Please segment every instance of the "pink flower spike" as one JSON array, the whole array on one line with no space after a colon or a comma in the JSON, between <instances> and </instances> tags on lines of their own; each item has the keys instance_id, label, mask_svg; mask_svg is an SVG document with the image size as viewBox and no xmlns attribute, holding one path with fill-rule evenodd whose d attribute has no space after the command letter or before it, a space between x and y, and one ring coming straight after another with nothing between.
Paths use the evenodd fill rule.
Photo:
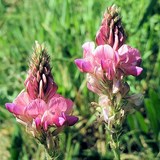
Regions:
<instances>
[{"instance_id":1,"label":"pink flower spike","mask_svg":"<svg viewBox=\"0 0 160 160\"><path fill-rule=\"evenodd\" d=\"M69 99L67 99L58 94L57 93L58 86L57 86L51 73L51 68L49 62L50 62L50 58L44 45L40 45L37 41L31 59L29 67L28 75L24 83L25 87L23 91L17 96L13 103L6 103L5 105L7 110L12 113L15 117L17 122L25 126L26 127L26 131L30 133L43 144L45 148L53 159L53 151L58 144L57 138L55 136L60 133L65 126L72 126L78 121L77 117L72 116L73 108L73 102ZM84 50L84 54L87 58L80 64L82 69L87 72L93 70L92 65L89 58L93 56L91 50L94 49L94 43L88 43L83 46Z\"/></svg>"}]
</instances>

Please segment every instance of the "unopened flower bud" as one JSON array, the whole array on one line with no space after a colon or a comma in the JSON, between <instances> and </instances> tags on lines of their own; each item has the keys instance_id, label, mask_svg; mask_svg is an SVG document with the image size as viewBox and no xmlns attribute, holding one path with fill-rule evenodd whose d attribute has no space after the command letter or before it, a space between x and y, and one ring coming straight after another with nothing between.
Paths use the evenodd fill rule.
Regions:
<instances>
[{"instance_id":1,"label":"unopened flower bud","mask_svg":"<svg viewBox=\"0 0 160 160\"><path fill-rule=\"evenodd\" d=\"M49 62L49 55L48 55L45 47L37 42L36 43L30 64L30 68L28 76L25 82L25 84L27 91L29 94L33 99L40 98L45 99L43 100L48 101L49 94L52 90L52 95L54 95L57 89L57 85L55 83L53 78L51 74L51 70ZM51 95L50 97L52 97Z\"/></svg>"},{"instance_id":2,"label":"unopened flower bud","mask_svg":"<svg viewBox=\"0 0 160 160\"><path fill-rule=\"evenodd\" d=\"M118 50L124 43L126 35L125 37L125 35L124 30L121 23L121 19L119 13L119 9L114 5L110 7L108 7L108 8L104 15L101 25L96 35L96 41L97 45L101 45L108 44L113 47L114 50Z\"/></svg>"}]
</instances>

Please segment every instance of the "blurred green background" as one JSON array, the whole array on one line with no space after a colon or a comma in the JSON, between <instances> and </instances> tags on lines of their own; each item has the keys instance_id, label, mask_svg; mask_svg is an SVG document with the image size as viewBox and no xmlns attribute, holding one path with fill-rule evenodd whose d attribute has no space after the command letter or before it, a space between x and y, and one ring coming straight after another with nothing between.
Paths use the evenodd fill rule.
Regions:
<instances>
[{"instance_id":1,"label":"blurred green background","mask_svg":"<svg viewBox=\"0 0 160 160\"><path fill-rule=\"evenodd\" d=\"M99 125L94 116L94 110L89 103L98 99L95 95L87 90L86 86L85 75L79 72L74 63L74 59L82 57L82 44L87 41L91 41L95 39L96 32L100 25L103 13L108 6L115 4L121 8L122 22L127 35L127 44L139 49L141 53L143 61L142 65L144 69L143 73L138 78L129 77L128 82L131 86L131 93L137 93L141 92L145 95L144 102L141 107L134 114L129 115L123 127L124 131L120 139L121 147L121 155L122 159L131 160L160 160L160 74L160 0L138 0L140 1L130 0L126 1L120 0L49 0L0 0L0 160L39 160L44 159L44 155L43 148L30 135L25 132L25 128L16 122L15 118L5 108L5 102L12 102L17 95L24 87L24 82L27 73L29 60L35 40L38 40L40 43L45 42L51 59L52 72L56 82L59 86L58 92L71 99L75 102L75 109L74 114L80 117L80 119L76 126L70 128L66 128L64 132L60 134L60 146L57 159L74 160L100 160L112 160L114 155L107 144L107 135L104 134L103 126Z\"/></svg>"}]
</instances>

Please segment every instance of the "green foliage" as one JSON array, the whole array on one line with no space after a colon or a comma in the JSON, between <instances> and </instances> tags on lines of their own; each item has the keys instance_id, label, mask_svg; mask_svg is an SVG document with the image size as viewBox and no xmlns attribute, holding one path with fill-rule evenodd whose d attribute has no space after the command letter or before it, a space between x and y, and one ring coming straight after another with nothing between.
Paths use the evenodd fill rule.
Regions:
<instances>
[{"instance_id":1,"label":"green foliage","mask_svg":"<svg viewBox=\"0 0 160 160\"><path fill-rule=\"evenodd\" d=\"M158 141L158 136L160 133L160 118L159 120L160 114L159 106L160 102L160 99L155 91L150 89L149 92L149 98L146 98L145 101L146 113L147 111L148 118L150 122L151 127L156 140Z\"/></svg>"},{"instance_id":2,"label":"green foliage","mask_svg":"<svg viewBox=\"0 0 160 160\"><path fill-rule=\"evenodd\" d=\"M124 134L121 138L122 152L122 159L160 159L160 154L158 154L160 149L160 111L159 107L160 101L160 23L160 17L159 13L160 7L160 0L141 0L137 1L131 0L126 1L112 0L103 0L99 1L95 0L82 0L78 1L70 0L4 0L0 0L0 137L2 137L0 143L0 155L2 160L15 159L29 160L30 159L44 159L43 147L38 145L35 140L25 132L25 128L16 123L14 118L5 108L4 104L7 102L12 102L17 95L24 87L24 82L28 68L28 62L31 54L34 41L45 42L51 59L52 71L55 81L59 86L58 92L71 99L75 102L75 109L74 113L80 117L78 124L74 127L68 128L60 135L61 142L60 146L58 159L64 159L68 160L75 159L113 159L113 155L109 147L104 145L107 144L107 137L93 115L96 111L91 107L90 102L96 99L95 95L87 90L86 85L85 76L79 72L74 64L74 59L82 56L82 51L81 47L84 42L91 41L95 39L96 32L100 24L103 13L106 8L114 3L120 7L122 19L127 36L127 43L139 49L142 55L144 72L139 78L129 77L128 82L131 86L131 92L141 92L145 94L145 98L144 103L139 110L132 115L129 115L127 121L124 125Z\"/></svg>"}]
</instances>

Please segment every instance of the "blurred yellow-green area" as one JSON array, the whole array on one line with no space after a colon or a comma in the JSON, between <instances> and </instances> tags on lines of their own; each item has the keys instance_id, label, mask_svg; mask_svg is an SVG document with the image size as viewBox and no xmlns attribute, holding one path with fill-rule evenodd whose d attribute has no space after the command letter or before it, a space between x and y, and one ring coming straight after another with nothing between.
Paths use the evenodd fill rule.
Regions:
<instances>
[{"instance_id":1,"label":"blurred yellow-green area","mask_svg":"<svg viewBox=\"0 0 160 160\"><path fill-rule=\"evenodd\" d=\"M80 73L74 63L74 59L82 57L82 44L87 41L94 41L96 33L100 25L103 13L110 5L115 4L121 8L122 21L127 37L127 44L139 49L141 53L143 61L142 66L144 69L143 73L137 78L130 76L127 80L131 87L131 93L143 93L145 97L142 106L135 112L131 115L128 115L127 119L123 126L123 134L120 138L121 152L121 159L126 160L160 160L160 74L160 0L126 0L53 0L0 0L0 160L43 160L45 156L43 147L37 143L35 139L25 131L25 127L16 122L15 117L5 109L5 102L12 102L17 95L24 87L24 83L27 73L29 60L35 40L38 40L41 44L43 41L48 49L51 60L52 71L55 81L59 87L58 92L64 96L73 100L75 104L74 115L79 116L79 122L75 126L66 128L60 135L60 146L58 150L58 155L56 159L65 160L113 160L113 155L112 151L108 145L108 138L104 131L103 125L98 124L94 115L95 110L89 103L97 100L96 96L88 90L86 86L85 75Z\"/></svg>"}]
</instances>

